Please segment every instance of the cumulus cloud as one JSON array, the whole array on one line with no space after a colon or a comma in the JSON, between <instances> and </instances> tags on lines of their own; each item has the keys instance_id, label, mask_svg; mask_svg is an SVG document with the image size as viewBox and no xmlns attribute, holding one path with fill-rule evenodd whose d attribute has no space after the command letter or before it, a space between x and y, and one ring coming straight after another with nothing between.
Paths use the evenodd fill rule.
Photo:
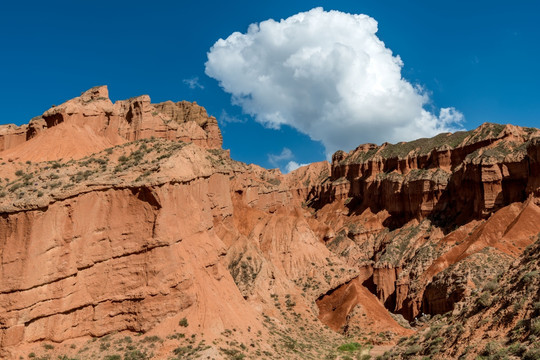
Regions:
<instances>
[{"instance_id":1,"label":"cumulus cloud","mask_svg":"<svg viewBox=\"0 0 540 360\"><path fill-rule=\"evenodd\" d=\"M280 154L268 154L268 160L270 164L276 167L278 167L280 162L287 160L292 159L294 156L291 150L285 147Z\"/></svg>"},{"instance_id":2,"label":"cumulus cloud","mask_svg":"<svg viewBox=\"0 0 540 360\"><path fill-rule=\"evenodd\" d=\"M218 80L221 87L232 96L233 103L239 105L259 122L270 128L278 128L282 125L289 125L323 143L329 155L339 149L349 150L364 142L376 142L409 140L459 128L464 116L454 108L443 108L438 115L424 108L430 103L429 95L419 86L415 86L401 77L403 63L399 56L395 56L376 35L378 23L367 15L349 14L337 11L325 11L320 7L279 21L269 20L250 25L246 33L235 32L225 39L219 39L209 51L205 69L207 75Z\"/></svg>"},{"instance_id":3,"label":"cumulus cloud","mask_svg":"<svg viewBox=\"0 0 540 360\"><path fill-rule=\"evenodd\" d=\"M193 78L185 79L184 78L183 83L189 87L191 89L204 89L204 87L201 83L200 85L199 78L197 77L191 77Z\"/></svg>"}]
</instances>

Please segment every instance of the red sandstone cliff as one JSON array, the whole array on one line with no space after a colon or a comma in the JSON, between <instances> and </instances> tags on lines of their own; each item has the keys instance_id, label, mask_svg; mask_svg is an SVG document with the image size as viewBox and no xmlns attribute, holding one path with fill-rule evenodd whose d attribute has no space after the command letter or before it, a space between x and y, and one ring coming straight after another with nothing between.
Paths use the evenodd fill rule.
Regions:
<instances>
[{"instance_id":1,"label":"red sandstone cliff","mask_svg":"<svg viewBox=\"0 0 540 360\"><path fill-rule=\"evenodd\" d=\"M105 87L97 87L44 113L25 126L0 126L0 172L0 348L5 358L26 357L29 353L90 359L122 354L126 357L168 359L200 356L214 358L319 358L343 355L337 346L353 341L368 346L388 345L419 330L422 325L411 321L422 313L434 315L452 311L513 263L540 233L540 130L487 124L475 130L392 145L363 145L348 154L337 152L331 161L312 164L287 174L233 161L222 148L217 121L198 105L184 102L151 104L148 95L111 103ZM134 334L145 334L134 342Z\"/></svg>"},{"instance_id":2,"label":"red sandstone cliff","mask_svg":"<svg viewBox=\"0 0 540 360\"><path fill-rule=\"evenodd\" d=\"M314 301L320 293L338 285L343 277L354 278L354 270L341 263L317 238L310 228L304 212L295 202L280 173L231 161L227 151L219 149L221 138L215 120L194 104L169 102L152 106L147 96L110 104L102 87L89 90L82 95L46 112L43 117L47 125L34 137L2 152L0 202L0 348L4 357L15 358L43 350L42 343L55 343L53 353L95 358L120 351L116 348L98 355L92 354L90 339L118 333L120 344L126 336L143 333L161 341L159 348L152 342L139 341L132 351L164 358L189 352L221 359L236 351L252 355L272 352L272 357L283 358L287 348L273 349L272 344L298 341L299 334L287 332L287 326L302 317L303 328L329 340L340 336L315 324L317 311ZM345 273L338 277L329 276L339 265ZM229 338L247 347L238 349L230 343ZM308 281L311 288L303 290L298 285ZM214 343L211 347L200 345L205 341ZM65 137L64 143L50 143Z\"/></svg>"},{"instance_id":3,"label":"red sandstone cliff","mask_svg":"<svg viewBox=\"0 0 540 360\"><path fill-rule=\"evenodd\" d=\"M221 149L222 139L216 118L207 116L206 110L196 104L183 101L176 103L169 101L152 105L149 96L144 95L113 103L109 100L107 86L99 86L84 92L80 96L47 110L41 117L33 119L29 124L18 127L11 125L0 126L0 157L21 161L40 161L62 159L76 159L118 144L153 137L194 143L204 148L213 149Z\"/></svg>"},{"instance_id":4,"label":"red sandstone cliff","mask_svg":"<svg viewBox=\"0 0 540 360\"><path fill-rule=\"evenodd\" d=\"M318 228L319 238L335 253L351 265L355 264L368 274L360 277L362 285L371 290L390 311L401 314L411 321L421 313L438 314L452 310L455 303L463 299L484 282L502 272L535 238L540 231L540 202L537 198L539 187L537 175L539 171L538 154L540 133L537 129L516 127L508 125L485 124L473 131L451 134L442 134L430 139L420 139L409 143L374 145L363 145L347 154L341 151L334 154L330 175L303 192L308 194L306 202L314 211L314 228ZM478 263L483 263L484 271L474 270ZM324 318L331 319L327 313Z\"/></svg>"}]
</instances>

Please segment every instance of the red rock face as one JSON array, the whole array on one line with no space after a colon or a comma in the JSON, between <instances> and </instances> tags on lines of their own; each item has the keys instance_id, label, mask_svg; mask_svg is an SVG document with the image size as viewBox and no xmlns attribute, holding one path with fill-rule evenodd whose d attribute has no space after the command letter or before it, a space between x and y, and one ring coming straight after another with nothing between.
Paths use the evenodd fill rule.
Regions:
<instances>
[{"instance_id":1,"label":"red rock face","mask_svg":"<svg viewBox=\"0 0 540 360\"><path fill-rule=\"evenodd\" d=\"M173 333L184 316L191 326L181 331L217 343L234 328L234 340L251 342L255 333L267 340L257 352L272 350L277 358L290 358L294 353L275 345L291 340L308 342L309 334L300 328L311 326L310 331L331 338L323 323L338 333L387 344L413 332L403 318L411 321L421 313L436 314L448 312L515 261L540 231L540 130L486 124L476 130L394 145L362 145L350 153L336 152L332 162L315 163L288 174L235 162L221 148L221 136L217 123L201 106L187 102L151 104L148 95L111 103L106 87L98 87L47 111L23 127L5 126L0 128L1 158L0 203L0 356L17 358L29 354L20 348L45 341L63 343L83 337L98 337L116 332L144 332L165 337ZM160 358L169 358L174 347L168 338ZM219 344L209 356L219 358ZM372 334L389 333L383 340ZM280 332L287 337L274 338ZM255 350L249 356L257 358Z\"/></svg>"},{"instance_id":2,"label":"red rock face","mask_svg":"<svg viewBox=\"0 0 540 360\"><path fill-rule=\"evenodd\" d=\"M12 148L26 141L27 139L28 125L24 126L18 127L12 124L4 125L0 126L0 152L7 149Z\"/></svg>"},{"instance_id":3,"label":"red rock face","mask_svg":"<svg viewBox=\"0 0 540 360\"><path fill-rule=\"evenodd\" d=\"M232 323L241 328L257 323L249 310L237 306L244 301L231 276L219 259L225 254L225 246L213 230L212 204L207 200L206 194L228 192L228 180L226 176L216 174L207 180L195 179L188 185L168 184L159 187L115 189L86 193L71 199L55 202L46 209L6 214L0 221L2 260L0 294L1 320L0 339L2 346L45 340L57 342L88 335L101 336L114 331L149 331L166 318L175 318L182 313L193 323L201 324L209 336L216 336ZM231 202L218 203L222 212L232 212ZM218 305L210 299L219 297L224 302Z\"/></svg>"},{"instance_id":4,"label":"red rock face","mask_svg":"<svg viewBox=\"0 0 540 360\"><path fill-rule=\"evenodd\" d=\"M34 161L79 158L118 144L153 137L194 143L199 146L210 149L221 149L222 139L216 118L208 116L205 109L195 103L183 102L174 103L170 101L158 104L151 104L149 96L145 95L113 103L109 100L107 86L100 86L88 90L80 96L48 110L39 118L33 119L29 124L18 127L11 125L0 126L0 155L9 159L23 161L29 160ZM47 147L54 143L61 148L48 151ZM56 132L44 132L43 129L50 129L61 126ZM11 151L5 151L20 147Z\"/></svg>"},{"instance_id":5,"label":"red rock face","mask_svg":"<svg viewBox=\"0 0 540 360\"><path fill-rule=\"evenodd\" d=\"M361 280L358 277L349 282L320 297L317 301L317 305L320 311L319 315L319 319L334 330L348 332L351 327L363 328L367 334L366 330L378 332L385 331L392 331L400 335L410 335L414 331L405 329L394 320L388 312L375 296L361 284ZM355 313L353 318L350 314Z\"/></svg>"},{"instance_id":6,"label":"red rock face","mask_svg":"<svg viewBox=\"0 0 540 360\"><path fill-rule=\"evenodd\" d=\"M210 342L217 341L234 328L234 338L247 343L256 333L268 340L271 336L263 326L263 315L287 323L275 300L279 297L283 307L302 315L311 327L316 319L314 301L321 293L355 276L353 269L342 263L320 242L307 221L306 213L286 186L282 173L233 162L223 150L206 151L202 146L159 139L148 139L116 146L77 161L20 163L15 161L4 163L3 172L10 176L13 190L2 197L0 225L0 356L11 358L29 354L23 348L43 341L60 343L90 336L97 337L116 332L149 332L165 338L177 331L179 320L186 317L190 328L180 329L189 340L192 334ZM59 131L83 131L76 123L61 121L26 143L34 147L37 139L55 135ZM29 147L8 149L18 158ZM343 270L342 277L330 277L330 268ZM302 285L308 281L311 286L302 291Z\"/></svg>"},{"instance_id":7,"label":"red rock face","mask_svg":"<svg viewBox=\"0 0 540 360\"><path fill-rule=\"evenodd\" d=\"M319 232L320 237L334 253L341 254L350 265L356 263L370 270L371 275L361 282L391 311L399 313L411 320L421 313L436 314L447 312L480 284L473 283L480 278L489 278L501 271L531 243L540 229L532 220L540 218L535 200L527 199L538 195L538 130L486 124L476 130L460 134L442 134L432 139L421 139L410 143L377 145L365 144L348 154L341 151L334 154L329 178L313 190L307 201L315 210L315 217L331 229ZM487 261L480 253L493 248L486 274L469 270L468 262ZM457 277L464 286L454 286L453 282ZM469 276L459 275L461 270ZM514 234L509 241L508 233ZM519 228L521 233L513 233Z\"/></svg>"},{"instance_id":8,"label":"red rock face","mask_svg":"<svg viewBox=\"0 0 540 360\"><path fill-rule=\"evenodd\" d=\"M347 154L338 151L333 157L331 177L334 185L319 194L326 202L349 197L359 199L363 207L378 211L385 209L393 215L396 224L402 224L411 219L446 217L461 218L466 221L472 218L484 218L496 210L513 202L523 201L538 187L534 176L538 171L538 141L534 139L540 135L536 129L521 129L510 125L504 126L485 124L479 128L468 133L442 134L434 138L393 145L385 144L380 147L370 144L361 146Z\"/></svg>"}]
</instances>

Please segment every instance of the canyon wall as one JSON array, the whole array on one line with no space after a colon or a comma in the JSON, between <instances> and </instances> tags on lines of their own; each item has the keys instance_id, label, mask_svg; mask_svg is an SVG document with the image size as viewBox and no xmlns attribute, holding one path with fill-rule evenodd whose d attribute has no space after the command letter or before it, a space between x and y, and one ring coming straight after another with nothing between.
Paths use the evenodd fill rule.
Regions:
<instances>
[{"instance_id":1,"label":"canyon wall","mask_svg":"<svg viewBox=\"0 0 540 360\"><path fill-rule=\"evenodd\" d=\"M535 238L540 231L537 220L540 216L538 194L538 141L540 133L537 129L517 127L510 125L485 124L473 131L439 135L433 138L397 144L363 145L348 153L339 151L333 155L330 175L309 191L306 202L315 212L316 218L328 227L319 229L319 236L333 252L340 255L349 264L364 268L370 275L359 281L368 289L392 312L401 314L410 321L422 313L439 314L452 310L455 304L470 294L472 290L483 285L478 280L492 278L505 269ZM486 272L478 271L476 265L483 262Z\"/></svg>"},{"instance_id":2,"label":"canyon wall","mask_svg":"<svg viewBox=\"0 0 540 360\"><path fill-rule=\"evenodd\" d=\"M484 218L496 210L513 202L524 201L537 186L529 182L537 181L535 175L538 171L538 139L540 132L536 129L486 123L474 131L442 134L430 139L421 139L407 143L375 145L369 144L361 146L347 154L341 151L333 155L331 179L335 184L320 195L330 202L335 198L352 197L361 200L360 206L369 207L377 212L385 208L395 219L397 225L414 218L419 220L429 217L436 221L437 217L464 222L474 218Z\"/></svg>"},{"instance_id":3,"label":"canyon wall","mask_svg":"<svg viewBox=\"0 0 540 360\"><path fill-rule=\"evenodd\" d=\"M338 151L329 163L325 161L304 166L288 174L234 161L222 147L222 138L216 119L195 103L169 101L153 105L147 95L113 103L108 98L107 87L95 87L19 127L8 125L0 127L0 346L4 357L26 356L25 347L46 342L66 344L77 339L104 337L113 334L145 333L164 337L159 358L167 358L175 347L197 336L210 343L207 357L226 358L232 342L251 344L238 348L254 358L296 358L300 348L315 357L324 355L316 351L334 341L343 341L342 334L378 344L394 344L398 337L412 335L418 317L447 313L509 268L540 233L540 130L507 125L485 124L474 130L397 144L363 145L348 153Z\"/></svg>"}]
</instances>

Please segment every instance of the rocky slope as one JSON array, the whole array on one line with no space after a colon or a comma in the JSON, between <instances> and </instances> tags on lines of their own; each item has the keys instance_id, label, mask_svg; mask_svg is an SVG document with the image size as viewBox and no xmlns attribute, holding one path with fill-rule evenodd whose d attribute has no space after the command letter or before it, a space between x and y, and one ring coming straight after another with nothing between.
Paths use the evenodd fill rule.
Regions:
<instances>
[{"instance_id":1,"label":"rocky slope","mask_svg":"<svg viewBox=\"0 0 540 360\"><path fill-rule=\"evenodd\" d=\"M538 154L540 132L536 129L507 125L485 124L476 130L453 134L442 134L430 139L422 139L402 144L363 145L347 154L340 152L334 153L330 175L308 197L307 202L314 210L315 218L328 227L319 230L319 236L332 251L351 265L355 264L370 275L361 281L381 300L390 311L401 314L410 321L421 314L441 314L453 309L455 303L467 296L487 279L500 272L531 243L540 230L537 173L540 165ZM476 268L479 262L487 265L482 269Z\"/></svg>"},{"instance_id":2,"label":"rocky slope","mask_svg":"<svg viewBox=\"0 0 540 360\"><path fill-rule=\"evenodd\" d=\"M233 161L222 147L218 123L198 105L184 102L151 104L148 95L111 103L105 87L98 87L49 110L22 127L0 126L0 211L0 354L3 358L120 359L224 358L330 359L376 355L402 338L419 339L427 317L457 311L489 282L500 278L509 266L522 269L531 258L515 262L540 233L540 130L488 124L475 130L398 144L362 145L348 154L338 151L331 162L314 163L287 174ZM458 355L446 350L450 358Z\"/></svg>"},{"instance_id":3,"label":"rocky slope","mask_svg":"<svg viewBox=\"0 0 540 360\"><path fill-rule=\"evenodd\" d=\"M386 359L417 358L428 356L434 359L458 358L463 359L524 359L531 360L540 358L540 344L538 340L540 333L540 237L534 244L530 245L512 265L506 273L487 283L476 291L466 300L457 304L456 308L444 316L435 317L417 334L409 339L403 339L397 347L382 357Z\"/></svg>"},{"instance_id":4,"label":"rocky slope","mask_svg":"<svg viewBox=\"0 0 540 360\"><path fill-rule=\"evenodd\" d=\"M311 291L301 293L294 284L308 276L324 290L338 281L328 282L318 271L329 267L326 260L334 257L310 232L304 217L294 209L285 208L288 198L287 193L260 169L233 162L223 150L208 151L196 145L155 139L148 139L117 146L76 161L21 164L3 197L3 216L0 222L1 238L0 341L10 356L25 355L31 351L20 344L36 344L44 341L71 345L88 337L98 337L117 332L134 334L143 333L160 338L166 344L151 353L160 358L165 358L192 336L219 344L208 349L201 345L198 352L206 351L216 356L231 351L268 353L268 357L280 357L281 349L271 349L269 341L261 340L276 337L275 343L296 342L290 335L285 335L285 325L301 314L315 318L312 312ZM253 344L249 349L233 349L226 343L229 336L238 344ZM86 358L99 358L109 353L91 354L86 350L77 355ZM239 183L230 180L238 173L247 178ZM270 334L264 319L276 330ZM288 227L276 226L288 221ZM310 322L304 328L314 327Z\"/></svg>"},{"instance_id":5,"label":"rocky slope","mask_svg":"<svg viewBox=\"0 0 540 360\"><path fill-rule=\"evenodd\" d=\"M143 131L139 132L120 131L124 104L138 104L141 97L115 104L110 116L108 100L96 98L105 88L97 88L46 112L43 117L56 116L60 119L29 140L0 153L3 178L0 191L2 216L0 223L0 345L3 357L67 355L82 358L100 358L119 355L163 358L207 355L217 359L246 354L251 357L286 358L301 353L317 359L322 351L335 351L334 341L340 341L339 335L318 325L314 299L346 278L355 277L355 270L343 264L321 243L310 229L304 211L294 199L280 173L231 161L226 151L213 147L221 138L212 134L213 118L199 119L201 111L181 112L179 104L147 105L159 109L158 117L168 116L178 123L183 119L193 131L186 134L179 125L174 132ZM52 139L58 140L65 130L76 138L78 132L94 135L90 146L59 145L63 150L39 156ZM144 333L153 341L130 341L127 346L125 338ZM92 339L105 337L109 340L97 349ZM341 277L329 277L340 266ZM300 325L302 330L297 333L288 327ZM199 129L210 127L203 139ZM95 151L116 141L120 144ZM309 283L311 287L302 289L302 283Z\"/></svg>"},{"instance_id":6,"label":"rocky slope","mask_svg":"<svg viewBox=\"0 0 540 360\"><path fill-rule=\"evenodd\" d=\"M12 124L0 126L0 151L4 159L19 161L41 161L63 159L76 159L118 144L152 137L191 142L204 148L221 149L222 139L216 118L207 116L206 110L195 103L167 101L163 103L151 104L149 95L144 95L113 103L109 99L107 86L99 86L84 92L80 96L47 110L42 116L32 119L29 124L18 127Z\"/></svg>"}]
</instances>

